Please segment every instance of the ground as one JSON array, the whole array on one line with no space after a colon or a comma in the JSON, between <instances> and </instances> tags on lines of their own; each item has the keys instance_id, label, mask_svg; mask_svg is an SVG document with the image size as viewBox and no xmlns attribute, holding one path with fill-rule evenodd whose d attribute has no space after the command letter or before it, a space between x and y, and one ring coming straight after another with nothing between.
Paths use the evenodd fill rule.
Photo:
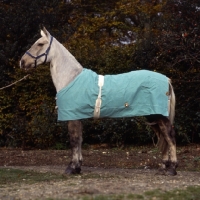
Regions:
<instances>
[{"instance_id":1,"label":"ground","mask_svg":"<svg viewBox=\"0 0 200 200\"><path fill-rule=\"evenodd\" d=\"M165 191L170 191L176 189L176 188L183 189L189 186L200 186L200 145L191 145L179 147L177 149L177 154L179 162L179 166L177 170L178 175L173 177L167 176L155 175L161 161L161 156L156 147L150 146L130 147L123 149L107 148L107 145L94 146L96 145L83 149L83 154L84 160L81 174L74 176L66 176L60 180L53 180L41 182L35 182L30 185L25 184L23 177L21 184L12 183L6 184L2 187L0 185L0 199L44 199L48 198L57 199L74 199L78 198L82 195L90 195L135 194L141 194L147 191L158 189ZM0 167L8 169L19 169L40 172L41 176L48 172L57 174L59 176L63 174L66 166L70 160L71 155L70 150L33 150L11 149L0 149Z\"/></svg>"}]
</instances>

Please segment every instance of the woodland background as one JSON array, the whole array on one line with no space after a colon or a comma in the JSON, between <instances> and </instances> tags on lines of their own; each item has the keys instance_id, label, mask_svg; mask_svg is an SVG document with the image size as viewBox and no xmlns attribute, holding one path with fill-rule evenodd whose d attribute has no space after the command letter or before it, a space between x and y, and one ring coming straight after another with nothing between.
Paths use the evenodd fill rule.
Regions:
<instances>
[{"instance_id":1,"label":"woodland background","mask_svg":"<svg viewBox=\"0 0 200 200\"><path fill-rule=\"evenodd\" d=\"M146 69L159 72L164 74L172 79L177 101L175 122L174 127L177 132L177 144L200 143L200 22L200 0L80 0L69 0L63 1L53 0L49 1L33 0L0 0L0 22L1 26L0 37L0 88L5 86L25 76L27 72L19 69L19 61L24 52L40 37L39 28L42 23L53 36L63 43L85 68L89 68L101 74L117 74L133 70ZM66 123L58 123L55 109L55 102L54 98L56 93L50 75L48 65L43 65L32 72L29 78L8 88L0 90L0 147L7 146L29 148L51 148L60 149L65 148L68 143L67 127ZM146 144L152 142L153 133L143 122L144 118L130 118L132 119L104 120L84 120L84 144L107 143L114 146L121 146L131 144Z\"/></svg>"}]
</instances>

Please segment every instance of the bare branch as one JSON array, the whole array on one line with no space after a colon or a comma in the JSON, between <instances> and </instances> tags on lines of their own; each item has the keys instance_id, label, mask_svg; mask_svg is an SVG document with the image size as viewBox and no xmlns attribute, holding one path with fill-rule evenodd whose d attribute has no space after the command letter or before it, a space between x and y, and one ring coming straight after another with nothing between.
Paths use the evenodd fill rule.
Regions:
<instances>
[{"instance_id":1,"label":"bare branch","mask_svg":"<svg viewBox=\"0 0 200 200\"><path fill-rule=\"evenodd\" d=\"M21 79L17 81L16 81L13 83L4 87L0 88L0 90L2 90L6 88L10 87L23 80L27 78L30 74L29 74L25 76Z\"/></svg>"}]
</instances>

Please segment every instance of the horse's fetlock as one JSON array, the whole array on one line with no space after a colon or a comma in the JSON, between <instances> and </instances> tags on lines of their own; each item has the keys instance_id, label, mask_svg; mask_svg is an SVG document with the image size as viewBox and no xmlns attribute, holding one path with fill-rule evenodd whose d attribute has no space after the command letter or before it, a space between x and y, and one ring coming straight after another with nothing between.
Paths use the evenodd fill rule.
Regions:
<instances>
[{"instance_id":1,"label":"horse's fetlock","mask_svg":"<svg viewBox=\"0 0 200 200\"><path fill-rule=\"evenodd\" d=\"M177 161L175 162L171 162L171 167L175 169L178 167L178 162Z\"/></svg>"},{"instance_id":2,"label":"horse's fetlock","mask_svg":"<svg viewBox=\"0 0 200 200\"><path fill-rule=\"evenodd\" d=\"M163 160L163 162L162 162L165 167L165 168L169 168L171 164L172 163L168 160Z\"/></svg>"},{"instance_id":3,"label":"horse's fetlock","mask_svg":"<svg viewBox=\"0 0 200 200\"><path fill-rule=\"evenodd\" d=\"M170 176L174 176L177 175L176 168L178 167L178 163L176 162L169 162L169 165L166 169L166 175Z\"/></svg>"}]
</instances>

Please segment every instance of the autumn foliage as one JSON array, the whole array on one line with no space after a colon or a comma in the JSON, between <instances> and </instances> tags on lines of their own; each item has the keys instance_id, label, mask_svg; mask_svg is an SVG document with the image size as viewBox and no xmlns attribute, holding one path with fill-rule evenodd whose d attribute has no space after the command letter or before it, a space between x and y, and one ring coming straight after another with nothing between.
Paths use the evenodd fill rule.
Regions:
<instances>
[{"instance_id":1,"label":"autumn foliage","mask_svg":"<svg viewBox=\"0 0 200 200\"><path fill-rule=\"evenodd\" d=\"M178 143L199 142L200 138L200 62L200 5L198 0L186 0L182 1L170 0L158 1L124 0L110 1L100 0L85 1L73 0L69 1L11 0L0 1L1 30L0 35L0 87L3 87L25 76L27 72L20 70L18 64L21 56L39 36L39 27L43 24L78 60L85 68L89 68L101 74L116 74L141 69L146 69L163 73L172 79L177 101L175 125ZM55 90L51 80L48 66L44 65L31 72L29 78L18 83L11 87L0 90L0 146L7 146L49 148L64 148L67 140L67 123L58 123L55 108ZM130 143L143 144L152 141L152 132L143 122L144 118L131 118L133 119L107 120L84 120L84 143L108 143L119 146Z\"/></svg>"}]
</instances>

